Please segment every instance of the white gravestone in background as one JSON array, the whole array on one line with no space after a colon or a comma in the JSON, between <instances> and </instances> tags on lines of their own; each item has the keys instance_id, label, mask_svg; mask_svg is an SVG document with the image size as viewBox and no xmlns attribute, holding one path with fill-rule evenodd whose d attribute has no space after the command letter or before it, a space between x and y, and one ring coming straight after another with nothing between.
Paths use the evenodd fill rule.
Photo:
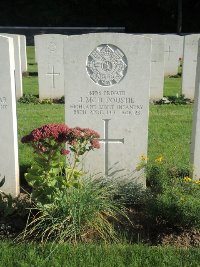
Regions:
<instances>
[{"instance_id":1,"label":"white gravestone in background","mask_svg":"<svg viewBox=\"0 0 200 267\"><path fill-rule=\"evenodd\" d=\"M19 35L3 33L1 35L13 38L14 47L14 51L15 69L15 84L16 98L18 99L23 96L22 79L21 59L20 46L20 39Z\"/></svg>"},{"instance_id":2,"label":"white gravestone in background","mask_svg":"<svg viewBox=\"0 0 200 267\"><path fill-rule=\"evenodd\" d=\"M35 62L37 63L38 62L37 58L38 58L37 54L37 50L38 44L37 45L38 40L37 36L41 36L39 35L35 35L34 38L34 42L35 56Z\"/></svg>"},{"instance_id":3,"label":"white gravestone in background","mask_svg":"<svg viewBox=\"0 0 200 267\"><path fill-rule=\"evenodd\" d=\"M0 182L5 176L5 184L0 189L2 191L8 194L15 196L19 193L19 175L18 152L17 132L16 109L15 89L14 72L14 53L13 42L12 38L0 36L0 122L1 126L0 135L0 151L1 149L0 158Z\"/></svg>"},{"instance_id":4,"label":"white gravestone in background","mask_svg":"<svg viewBox=\"0 0 200 267\"><path fill-rule=\"evenodd\" d=\"M200 37L200 34L192 34L190 35L185 36L184 41L184 52L183 61L182 80L182 94L183 94L188 98L192 99L194 98L195 86L196 68L197 64L198 41Z\"/></svg>"},{"instance_id":5,"label":"white gravestone in background","mask_svg":"<svg viewBox=\"0 0 200 267\"><path fill-rule=\"evenodd\" d=\"M65 89L65 117L66 124L72 127L77 126L89 128L96 130L100 135L101 147L99 150L91 151L87 156L84 163L85 169L92 174L99 173L109 177L113 171L124 173L132 173L131 178L140 183L145 184L145 180L143 170L134 172L140 161L141 155L147 155L148 123L149 101L150 71L151 43L151 39L144 37L125 34L109 33L95 33L78 36L71 36L64 39Z\"/></svg>"},{"instance_id":6,"label":"white gravestone in background","mask_svg":"<svg viewBox=\"0 0 200 267\"><path fill-rule=\"evenodd\" d=\"M191 158L192 164L194 168L193 173L193 177L195 180L199 180L200 178L200 40L198 43L198 51L199 49L198 56L198 60L196 72L195 94L195 99L194 97L195 103L194 102L193 122L192 139L191 154Z\"/></svg>"},{"instance_id":7,"label":"white gravestone in background","mask_svg":"<svg viewBox=\"0 0 200 267\"><path fill-rule=\"evenodd\" d=\"M163 35L165 36L165 40L164 59L164 75L167 76L172 75L176 75L178 72L179 63L180 55L182 54L181 52L183 49L183 40L182 36L180 36L172 34Z\"/></svg>"},{"instance_id":8,"label":"white gravestone in background","mask_svg":"<svg viewBox=\"0 0 200 267\"><path fill-rule=\"evenodd\" d=\"M39 35L35 36L35 45L37 53L38 72L39 88L39 98L41 99L50 98L54 99L55 98L59 98L64 96L64 75L63 52L63 36L56 34L47 34L43 35Z\"/></svg>"},{"instance_id":9,"label":"white gravestone in background","mask_svg":"<svg viewBox=\"0 0 200 267\"><path fill-rule=\"evenodd\" d=\"M143 36L150 37L152 40L152 44L151 63L151 71L150 90L150 99L153 100L158 100L162 98L163 97L164 81L164 52L163 54L165 42L165 38L163 35L151 34L146 34Z\"/></svg>"},{"instance_id":10,"label":"white gravestone in background","mask_svg":"<svg viewBox=\"0 0 200 267\"><path fill-rule=\"evenodd\" d=\"M22 72L26 72L27 70L27 59L26 44L26 36L24 35L19 35L20 39L20 46L21 62L21 66Z\"/></svg>"}]
</instances>

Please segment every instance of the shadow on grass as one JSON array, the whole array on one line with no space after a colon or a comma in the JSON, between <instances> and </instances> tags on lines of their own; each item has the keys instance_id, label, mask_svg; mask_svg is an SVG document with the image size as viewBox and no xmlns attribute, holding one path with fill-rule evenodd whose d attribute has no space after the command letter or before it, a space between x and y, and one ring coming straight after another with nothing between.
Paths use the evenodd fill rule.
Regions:
<instances>
[{"instance_id":1,"label":"shadow on grass","mask_svg":"<svg viewBox=\"0 0 200 267\"><path fill-rule=\"evenodd\" d=\"M21 165L20 168L20 184L21 190L20 190L23 194L25 190L26 191L30 193L31 192L31 188L28 184L25 178L25 172L26 174L29 167L30 169L30 165L26 165L28 164L24 165Z\"/></svg>"}]
</instances>

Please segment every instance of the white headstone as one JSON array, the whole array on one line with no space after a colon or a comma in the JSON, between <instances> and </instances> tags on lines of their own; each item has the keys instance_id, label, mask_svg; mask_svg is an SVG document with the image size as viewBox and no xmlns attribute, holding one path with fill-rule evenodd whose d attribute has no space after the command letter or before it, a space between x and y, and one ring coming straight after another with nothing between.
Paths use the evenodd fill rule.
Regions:
<instances>
[{"instance_id":1,"label":"white headstone","mask_svg":"<svg viewBox=\"0 0 200 267\"><path fill-rule=\"evenodd\" d=\"M153 100L158 100L162 98L163 97L164 81L164 52L163 54L165 43L165 38L163 35L153 34L146 34L143 36L150 37L152 40L152 44L151 63L151 71L150 90L150 99Z\"/></svg>"},{"instance_id":2,"label":"white headstone","mask_svg":"<svg viewBox=\"0 0 200 267\"><path fill-rule=\"evenodd\" d=\"M165 36L165 40L164 59L165 64L164 68L164 72L165 76L174 75L176 75L178 72L179 63L180 55L182 54L183 48L183 37L181 36L176 35L172 34L167 34L169 35L163 35Z\"/></svg>"},{"instance_id":3,"label":"white headstone","mask_svg":"<svg viewBox=\"0 0 200 267\"><path fill-rule=\"evenodd\" d=\"M20 39L19 35L3 33L1 35L14 38L13 39L14 46L14 50L15 68L15 84L16 98L18 99L23 96L22 81L22 74L21 63L20 46Z\"/></svg>"},{"instance_id":4,"label":"white headstone","mask_svg":"<svg viewBox=\"0 0 200 267\"><path fill-rule=\"evenodd\" d=\"M196 72L195 94L194 103L193 122L192 138L191 155L191 159L193 167L194 167L193 172L193 177L195 180L199 180L200 178L200 40L198 43L198 60Z\"/></svg>"},{"instance_id":5,"label":"white headstone","mask_svg":"<svg viewBox=\"0 0 200 267\"><path fill-rule=\"evenodd\" d=\"M21 60L21 64L22 72L26 72L27 70L27 59L26 44L26 36L24 35L19 35L20 39L20 48Z\"/></svg>"},{"instance_id":6,"label":"white headstone","mask_svg":"<svg viewBox=\"0 0 200 267\"><path fill-rule=\"evenodd\" d=\"M65 110L66 122L70 127L79 126L93 129L100 133L101 141L101 149L90 152L85 159L85 168L91 173L102 173L102 175L110 176L113 170L132 173L131 178L137 182L145 184L143 170L134 172L137 166L140 162L140 156L147 155L148 123L149 101L150 71L151 43L151 39L144 37L125 34L109 33L95 33L78 36L72 36L64 38L65 86Z\"/></svg>"},{"instance_id":7,"label":"white headstone","mask_svg":"<svg viewBox=\"0 0 200 267\"><path fill-rule=\"evenodd\" d=\"M184 39L184 52L183 61L182 80L182 94L186 97L192 99L194 98L195 86L196 69L197 63L198 42L198 41L200 37L200 34L192 34L190 35L186 35Z\"/></svg>"},{"instance_id":8,"label":"white headstone","mask_svg":"<svg viewBox=\"0 0 200 267\"><path fill-rule=\"evenodd\" d=\"M35 56L35 62L37 63L38 62L37 58L38 58L37 54L37 50L38 44L37 45L38 38L37 37L38 35L35 35L34 38L34 42ZM39 35L39 36L40 36L41 35Z\"/></svg>"},{"instance_id":9,"label":"white headstone","mask_svg":"<svg viewBox=\"0 0 200 267\"><path fill-rule=\"evenodd\" d=\"M1 126L0 135L0 151L1 149L0 158L0 182L5 176L5 184L0 189L2 191L8 194L15 196L19 193L19 175L18 152L17 132L16 109L15 89L14 64L14 53L13 42L12 38L0 36L0 122Z\"/></svg>"},{"instance_id":10,"label":"white headstone","mask_svg":"<svg viewBox=\"0 0 200 267\"><path fill-rule=\"evenodd\" d=\"M35 36L35 45L37 53L38 72L39 88L39 98L41 99L50 98L54 99L55 98L59 98L64 96L64 76L63 53L63 36L58 34L47 34L43 35L39 35Z\"/></svg>"}]
</instances>

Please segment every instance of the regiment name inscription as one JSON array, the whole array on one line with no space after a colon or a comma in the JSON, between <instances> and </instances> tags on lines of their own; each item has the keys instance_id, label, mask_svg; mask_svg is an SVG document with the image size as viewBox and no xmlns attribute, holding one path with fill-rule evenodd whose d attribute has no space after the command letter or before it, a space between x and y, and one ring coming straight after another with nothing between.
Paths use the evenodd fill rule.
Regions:
<instances>
[{"instance_id":1,"label":"regiment name inscription","mask_svg":"<svg viewBox=\"0 0 200 267\"><path fill-rule=\"evenodd\" d=\"M76 103L74 103L70 104L70 109L73 110L73 114L76 115L132 115L141 115L143 108L143 104L136 103L135 99L132 97L126 96L126 92L122 90L118 91L90 91L88 92L88 96L81 96Z\"/></svg>"}]
</instances>

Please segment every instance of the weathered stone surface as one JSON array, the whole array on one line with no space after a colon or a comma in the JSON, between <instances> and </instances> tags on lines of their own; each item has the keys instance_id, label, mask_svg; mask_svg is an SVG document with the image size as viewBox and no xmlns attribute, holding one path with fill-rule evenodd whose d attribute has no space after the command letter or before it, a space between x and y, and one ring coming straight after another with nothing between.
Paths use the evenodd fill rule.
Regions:
<instances>
[{"instance_id":1,"label":"weathered stone surface","mask_svg":"<svg viewBox=\"0 0 200 267\"><path fill-rule=\"evenodd\" d=\"M17 132L16 109L15 88L14 65L14 54L13 39L11 38L0 36L0 122L1 126L0 135L0 145L1 149L0 158L0 182L5 176L5 184L0 189L6 193L15 196L19 193L19 175L18 152Z\"/></svg>"},{"instance_id":2,"label":"weathered stone surface","mask_svg":"<svg viewBox=\"0 0 200 267\"><path fill-rule=\"evenodd\" d=\"M27 59L26 44L26 36L24 35L19 35L20 39L20 46L21 62L21 66L22 72L26 72L27 70Z\"/></svg>"},{"instance_id":3,"label":"weathered stone surface","mask_svg":"<svg viewBox=\"0 0 200 267\"><path fill-rule=\"evenodd\" d=\"M185 96L186 97L192 99L194 98L195 86L196 69L197 63L198 42L198 41L200 37L200 34L192 34L190 35L186 35L184 39L184 52L183 61L182 80L182 92Z\"/></svg>"},{"instance_id":4,"label":"weathered stone surface","mask_svg":"<svg viewBox=\"0 0 200 267\"><path fill-rule=\"evenodd\" d=\"M191 153L191 160L194 168L193 173L193 178L197 180L199 180L200 178L200 41L199 41L197 46L198 48L198 58L196 74L195 92L195 96L194 100L195 102L194 104L193 121L192 140Z\"/></svg>"},{"instance_id":5,"label":"weathered stone surface","mask_svg":"<svg viewBox=\"0 0 200 267\"><path fill-rule=\"evenodd\" d=\"M4 33L0 34L0 35L9 37L13 38L14 47L14 51L15 67L15 84L16 98L18 99L23 96L22 78L21 58L20 51L20 37L19 35Z\"/></svg>"},{"instance_id":6,"label":"weathered stone surface","mask_svg":"<svg viewBox=\"0 0 200 267\"><path fill-rule=\"evenodd\" d=\"M147 156L148 122L151 51L151 42L150 38L125 34L107 33L79 35L64 38L65 90L65 108L66 122L70 127L77 126L91 128L99 132L101 137L101 148L89 153L84 161L84 168L93 174L100 173L111 178L113 172L117 173L124 179L123 174L127 173L131 174L131 179L135 179L136 182L145 184L145 180L143 170L136 171L142 155Z\"/></svg>"},{"instance_id":7,"label":"weathered stone surface","mask_svg":"<svg viewBox=\"0 0 200 267\"><path fill-rule=\"evenodd\" d=\"M151 72L150 91L150 99L154 101L157 100L161 99L163 97L164 81L164 55L165 39L164 35L152 34L146 34L143 36L149 37L152 39L152 43L151 62Z\"/></svg>"},{"instance_id":8,"label":"weathered stone surface","mask_svg":"<svg viewBox=\"0 0 200 267\"><path fill-rule=\"evenodd\" d=\"M163 36L165 36L165 41L164 60L165 64L164 65L164 72L165 76L174 75L178 74L178 70L180 55L182 55L183 47L183 37L178 35L172 34L168 34Z\"/></svg>"},{"instance_id":9,"label":"weathered stone surface","mask_svg":"<svg viewBox=\"0 0 200 267\"><path fill-rule=\"evenodd\" d=\"M63 53L63 36L58 34L47 34L43 35L38 35L34 37L35 41L35 45L37 57L38 69L39 91L39 99L53 98L51 99L58 98L64 96L64 76Z\"/></svg>"}]
</instances>

